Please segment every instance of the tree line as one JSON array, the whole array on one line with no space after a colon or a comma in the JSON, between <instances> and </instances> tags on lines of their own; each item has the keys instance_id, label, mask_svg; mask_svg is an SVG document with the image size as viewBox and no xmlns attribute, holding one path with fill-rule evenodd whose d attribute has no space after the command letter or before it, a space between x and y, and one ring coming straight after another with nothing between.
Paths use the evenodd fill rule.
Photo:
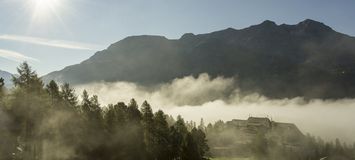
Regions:
<instances>
[{"instance_id":1,"label":"tree line","mask_svg":"<svg viewBox=\"0 0 355 160\"><path fill-rule=\"evenodd\" d=\"M96 95L90 96L85 90L82 94L80 102L69 84L58 85L55 81L50 81L46 86L28 64L24 62L17 69L19 76L13 77L14 88L7 90L4 86L4 80L0 78L0 159L9 160L128 160L204 160L209 159L209 149L204 131L199 128L187 125L180 115L175 120L160 110L154 113L149 103L145 101L140 107L133 98L128 104L121 102L105 106L101 106Z\"/></svg>"}]
</instances>

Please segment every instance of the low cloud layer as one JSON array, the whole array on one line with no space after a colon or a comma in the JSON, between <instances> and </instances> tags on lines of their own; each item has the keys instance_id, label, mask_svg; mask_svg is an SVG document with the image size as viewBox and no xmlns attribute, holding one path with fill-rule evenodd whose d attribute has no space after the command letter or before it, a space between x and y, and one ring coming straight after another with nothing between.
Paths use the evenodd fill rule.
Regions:
<instances>
[{"instance_id":1,"label":"low cloud layer","mask_svg":"<svg viewBox=\"0 0 355 160\"><path fill-rule=\"evenodd\" d=\"M199 77L195 78L191 76L173 80L171 83L163 84L153 87L148 88L146 87L140 86L134 83L125 82L107 83L104 82L100 83L94 83L86 85L77 86L78 93L80 93L85 89L90 93L99 95L102 104L117 103L118 101L122 101L126 102L133 98L137 99L139 101L147 100L151 103L157 106L162 107L169 107L187 105L200 105L210 101L221 99L225 99L227 95L231 93L234 89L234 79L223 78L219 77L212 80L207 74L201 74Z\"/></svg>"},{"instance_id":2,"label":"low cloud layer","mask_svg":"<svg viewBox=\"0 0 355 160\"><path fill-rule=\"evenodd\" d=\"M207 122L214 122L218 120L245 119L251 116L269 117L276 121L282 122L295 123L303 133L310 133L328 140L333 140L340 137L342 140L350 143L355 141L355 126L353 126L355 109L355 99L347 99L327 101L317 100L306 101L302 98L272 100L256 94L247 96L239 94L239 90L235 85L235 79L219 77L212 79L206 74L202 74L197 78L190 76L173 80L172 82L149 88L132 83L124 82L107 83L105 82L76 86L77 93L81 93L85 89L91 94L99 95L99 99L102 104L116 103L120 101L127 102L133 97L140 103L146 100L152 105L154 110L161 109L167 113L175 116L180 114L187 120L193 120L198 122L203 117Z\"/></svg>"}]
</instances>

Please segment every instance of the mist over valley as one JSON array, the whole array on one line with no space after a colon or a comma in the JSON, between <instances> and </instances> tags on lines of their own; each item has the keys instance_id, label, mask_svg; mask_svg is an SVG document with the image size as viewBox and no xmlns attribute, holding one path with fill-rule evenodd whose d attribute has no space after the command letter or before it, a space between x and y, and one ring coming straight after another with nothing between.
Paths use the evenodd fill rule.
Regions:
<instances>
[{"instance_id":1,"label":"mist over valley","mask_svg":"<svg viewBox=\"0 0 355 160\"><path fill-rule=\"evenodd\" d=\"M76 92L80 93L85 89L91 94L98 95L99 101L105 105L120 102L128 102L134 97L139 103L147 100L155 111L161 109L165 112L175 117L179 115L183 116L187 121L191 120L197 122L202 118L208 123L213 123L219 120L228 121L235 119L246 119L251 116L258 117L268 117L275 121L293 123L297 125L304 134L308 133L315 136L319 136L327 140L332 140L339 138L346 142L352 143L354 140L355 128L352 124L355 107L355 99L348 99L328 100L316 99L308 100L302 97L279 99L271 99L258 94L241 94L239 88L235 86L235 79L222 77L212 78L206 74L201 74L196 77L190 76L173 80L173 81L148 88L135 83L127 82L109 82L93 83L75 86Z\"/></svg>"},{"instance_id":2,"label":"mist over valley","mask_svg":"<svg viewBox=\"0 0 355 160\"><path fill-rule=\"evenodd\" d=\"M125 1L96 1L38 0L26 0L26 4L21 1L0 1L0 20L4 27L0 31L0 160L355 160L355 150L355 37L351 35L354 23L350 19L355 16L351 2L338 3L322 2L266 2L246 1L250 6L234 1L160 1ZM321 11L330 7L331 11ZM279 11L275 19L274 11Z\"/></svg>"}]
</instances>

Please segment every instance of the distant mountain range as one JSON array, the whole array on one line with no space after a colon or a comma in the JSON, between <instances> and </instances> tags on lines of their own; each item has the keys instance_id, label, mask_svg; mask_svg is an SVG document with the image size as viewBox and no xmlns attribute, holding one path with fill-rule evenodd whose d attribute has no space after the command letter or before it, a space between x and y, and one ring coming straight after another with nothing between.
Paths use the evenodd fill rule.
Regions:
<instances>
[{"instance_id":1,"label":"distant mountain range","mask_svg":"<svg viewBox=\"0 0 355 160\"><path fill-rule=\"evenodd\" d=\"M12 78L12 74L8 72L0 70L0 77L4 79L5 85L5 87L9 88L13 86L13 84L11 80Z\"/></svg>"},{"instance_id":2,"label":"distant mountain range","mask_svg":"<svg viewBox=\"0 0 355 160\"><path fill-rule=\"evenodd\" d=\"M355 38L335 31L330 27L320 22L308 19L295 25L278 25L271 21L265 21L260 24L251 26L247 28L238 30L232 28L205 34L195 35L191 33L184 34L180 39L170 39L160 36L131 36L111 45L107 49L98 52L88 59L78 64L67 67L60 71L53 72L43 77L46 82L52 79L62 82L68 82L74 84L80 84L98 81L125 81L134 82L144 85L152 85L167 82L179 77L190 75L197 75L201 73L207 73L212 76L237 77L237 84L243 93L251 93L256 92L271 98L291 98L300 96L308 98L322 98L327 99L351 97L355 97Z\"/></svg>"}]
</instances>

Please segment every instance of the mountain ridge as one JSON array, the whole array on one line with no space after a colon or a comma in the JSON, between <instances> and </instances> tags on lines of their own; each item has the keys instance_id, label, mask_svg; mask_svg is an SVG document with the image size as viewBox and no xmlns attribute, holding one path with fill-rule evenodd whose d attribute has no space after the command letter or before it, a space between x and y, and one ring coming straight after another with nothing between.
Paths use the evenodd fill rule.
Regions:
<instances>
[{"instance_id":1,"label":"mountain ridge","mask_svg":"<svg viewBox=\"0 0 355 160\"><path fill-rule=\"evenodd\" d=\"M307 19L297 24L293 25L282 24L278 25L274 22L267 20L259 24L242 29L229 28L209 33L199 34L188 33L183 35L178 39L169 39L163 36L151 36L147 35L135 36L130 36L110 45L106 50L96 52L93 56L79 64L69 66L60 71L53 72L43 77L46 82L53 79L61 82L65 81L75 84L80 84L101 81L127 81L147 85L163 83L186 76L207 73L213 77L221 76L238 78L238 85L244 93L259 93L271 98L291 98L295 97L316 98L340 98L355 97L355 87L347 87L355 85L355 47L355 38L335 31L323 23Z\"/></svg>"}]
</instances>

